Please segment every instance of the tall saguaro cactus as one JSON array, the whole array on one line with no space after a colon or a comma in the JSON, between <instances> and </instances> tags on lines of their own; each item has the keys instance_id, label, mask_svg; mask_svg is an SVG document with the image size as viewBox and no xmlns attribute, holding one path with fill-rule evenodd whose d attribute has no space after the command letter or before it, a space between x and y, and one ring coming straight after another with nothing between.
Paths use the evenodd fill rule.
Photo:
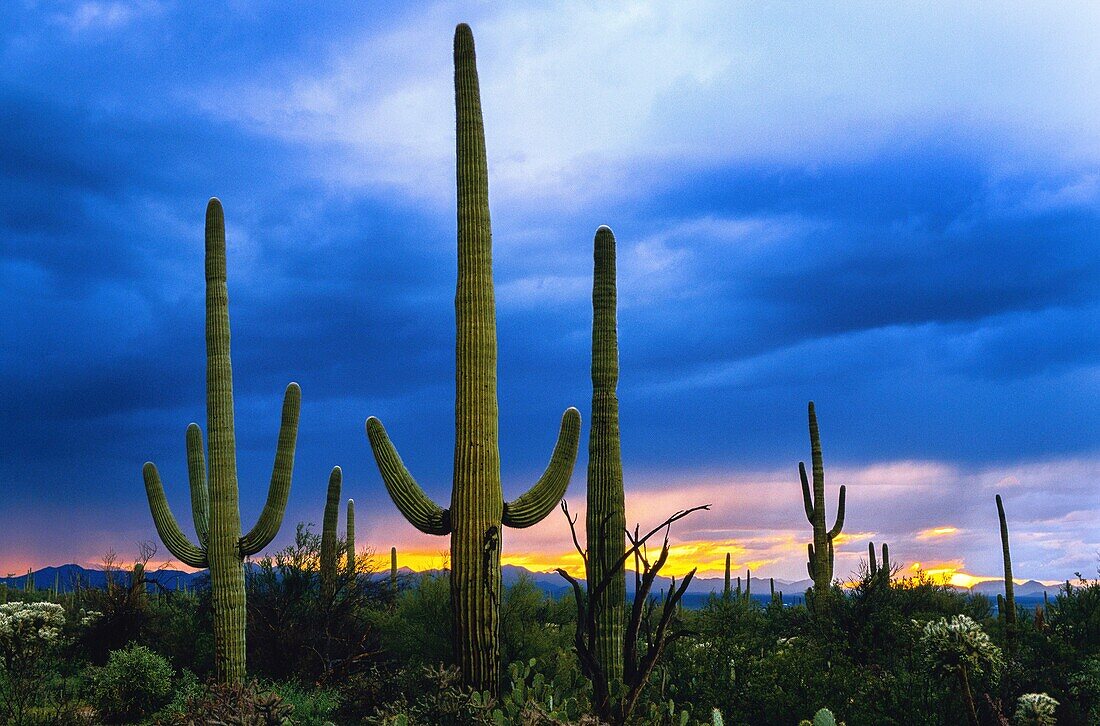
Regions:
<instances>
[{"instance_id":1,"label":"tall saguaro cactus","mask_svg":"<svg viewBox=\"0 0 1100 726\"><path fill-rule=\"evenodd\" d=\"M1014 588L1009 541L1009 535L1004 507L1001 496L997 494L995 499L998 511L1004 568L1005 596L1005 608L1004 612L1006 625L1016 625L1016 612L1014 594Z\"/></svg>"},{"instance_id":2,"label":"tall saguaro cactus","mask_svg":"<svg viewBox=\"0 0 1100 726\"><path fill-rule=\"evenodd\" d=\"M579 413L571 407L563 416L557 444L545 473L528 492L510 502L504 501L501 485L498 437L497 351L486 152L473 35L468 25L460 24L455 31L454 46L457 158L458 276L455 303L457 333L454 472L450 507L444 510L429 498L406 469L379 420L371 416L365 426L382 478L392 499L409 522L425 533L451 536L451 592L455 649L465 685L496 693L499 664L499 606L501 594L500 548L502 526L527 527L539 522L558 504L568 485L576 455L580 425Z\"/></svg>"},{"instance_id":3,"label":"tall saguaro cactus","mask_svg":"<svg viewBox=\"0 0 1100 726\"><path fill-rule=\"evenodd\" d=\"M808 572L814 583L815 594L823 595L829 591L833 577L834 551L833 541L842 531L845 508L845 485L840 486L838 507L835 522L831 529L826 528L826 516L823 461L818 424L813 401L808 404L808 413L812 463L812 493L803 462L799 462L799 471L803 493L805 512L813 530L813 542L808 545ZM820 598L815 598L815 602L820 602Z\"/></svg>"},{"instance_id":4,"label":"tall saguaro cactus","mask_svg":"<svg viewBox=\"0 0 1100 726\"><path fill-rule=\"evenodd\" d=\"M205 233L207 388L208 472L200 428L194 422L188 426L186 438L192 509L198 544L191 543L170 511L155 464L146 461L143 474L152 516L160 538L176 558L191 567L210 568L213 613L216 676L221 683L240 683L245 676L245 589L243 561L269 544L279 530L290 490L300 405L300 389L296 383L289 383L285 393L276 455L266 503L255 526L242 536L236 463L224 222L221 202L213 197L207 207Z\"/></svg>"},{"instance_id":5,"label":"tall saguaro cactus","mask_svg":"<svg viewBox=\"0 0 1100 726\"><path fill-rule=\"evenodd\" d=\"M592 380L592 400L588 463L586 523L588 592L594 592L598 583L610 575L610 583L590 607L594 608L596 619L594 655L602 667L612 694L621 686L623 675L623 636L626 589L624 566L615 567L625 552L625 505L617 392L618 374L616 260L616 242L611 229L602 225L596 232L594 243L593 311L591 376Z\"/></svg>"}]
</instances>

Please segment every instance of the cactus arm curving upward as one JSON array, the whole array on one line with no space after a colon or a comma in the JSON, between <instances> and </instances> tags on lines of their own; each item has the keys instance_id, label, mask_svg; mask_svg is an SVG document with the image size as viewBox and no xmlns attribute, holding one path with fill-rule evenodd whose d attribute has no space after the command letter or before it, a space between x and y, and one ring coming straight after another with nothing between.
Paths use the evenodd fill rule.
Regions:
<instances>
[{"instance_id":1,"label":"cactus arm curving upward","mask_svg":"<svg viewBox=\"0 0 1100 726\"><path fill-rule=\"evenodd\" d=\"M209 496L204 449L201 429L197 423L192 423L187 428L186 439L187 459L191 496L193 520L200 548L205 548L208 543L209 524L208 520L209 506Z\"/></svg>"},{"instance_id":2,"label":"cactus arm curving upward","mask_svg":"<svg viewBox=\"0 0 1100 726\"><path fill-rule=\"evenodd\" d=\"M269 544L279 531L285 511L290 490L300 409L301 392L298 383L291 382L286 388L282 410L280 429L275 459L267 499L257 523L240 541L241 557L248 557L257 553Z\"/></svg>"},{"instance_id":3,"label":"cactus arm curving upward","mask_svg":"<svg viewBox=\"0 0 1100 726\"><path fill-rule=\"evenodd\" d=\"M539 522L558 506L569 484L577 454L581 424L579 410L571 407L563 414L558 439L549 463L540 479L525 493L511 502L503 503L502 524L514 528L523 528L531 526Z\"/></svg>"},{"instance_id":4,"label":"cactus arm curving upward","mask_svg":"<svg viewBox=\"0 0 1100 726\"><path fill-rule=\"evenodd\" d=\"M827 536L830 541L834 539L841 533L844 521L845 513L845 508L846 486L841 484L839 491L838 509L833 528L828 531Z\"/></svg>"},{"instance_id":5,"label":"cactus arm curving upward","mask_svg":"<svg viewBox=\"0 0 1100 726\"><path fill-rule=\"evenodd\" d=\"M799 462L798 467L802 488L805 512L808 521L812 524L814 520L815 505L808 480L804 462Z\"/></svg>"},{"instance_id":6,"label":"cactus arm curving upward","mask_svg":"<svg viewBox=\"0 0 1100 726\"><path fill-rule=\"evenodd\" d=\"M178 524L169 507L157 469L152 462L146 462L143 467L143 475L151 513L159 536L171 553L186 565L197 568L204 568L208 566L208 559L205 551L191 543Z\"/></svg>"},{"instance_id":7,"label":"cactus arm curving upward","mask_svg":"<svg viewBox=\"0 0 1100 726\"><path fill-rule=\"evenodd\" d=\"M408 471L390 440L381 422L376 417L370 417L366 423L366 431L381 476L391 498L402 514L414 527L427 534L446 535L451 533L449 510L439 507L423 490Z\"/></svg>"},{"instance_id":8,"label":"cactus arm curving upward","mask_svg":"<svg viewBox=\"0 0 1100 726\"><path fill-rule=\"evenodd\" d=\"M322 595L325 599L330 599L334 593L336 574L336 547L338 519L341 495L342 472L339 466L335 466L331 471L327 490L327 494L322 523L322 533L320 547L320 584Z\"/></svg>"}]
</instances>

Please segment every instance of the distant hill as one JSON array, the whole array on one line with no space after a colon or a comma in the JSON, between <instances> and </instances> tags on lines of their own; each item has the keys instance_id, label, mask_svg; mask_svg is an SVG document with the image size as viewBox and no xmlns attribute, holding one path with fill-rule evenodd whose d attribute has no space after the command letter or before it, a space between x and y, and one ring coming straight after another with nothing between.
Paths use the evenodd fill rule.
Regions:
<instances>
[{"instance_id":1,"label":"distant hill","mask_svg":"<svg viewBox=\"0 0 1100 726\"><path fill-rule=\"evenodd\" d=\"M36 590L52 590L56 583L61 593L70 592L78 586L99 588L106 587L106 574L102 569L86 568L72 563L56 567L44 567L32 573ZM502 565L502 578L505 585L510 586L525 577L543 592L554 597L569 595L572 587L556 573L532 571L517 565ZM192 573L173 569L147 571L145 575L147 582L156 583L168 590L201 588L207 586L209 573L205 570ZM721 595L724 585L724 577L711 578L694 578L683 600L685 607L693 608L701 606L711 594ZM1023 601L1041 600L1045 591L1048 596L1056 595L1061 585L1045 585L1032 579L1015 587L1015 596ZM783 594L783 602L790 604L802 602L806 589L812 586L812 581L807 579L794 581L775 579L775 589ZM766 604L770 597L770 579L752 577L750 591L753 599ZM998 580L977 583L968 592L983 594L995 600L996 594L1003 594L1003 583ZM19 591L25 588L27 574L0 578L0 584ZM671 583L671 578L659 577L654 582L653 593L658 594L667 590ZM119 584L129 584L130 570L115 570L113 574ZM399 571L404 578L422 574L441 574L441 570L430 570L420 574L402 566ZM632 596L635 587L634 578L628 572L627 593ZM374 578L389 577L386 570L375 573ZM736 577L731 586L736 590Z\"/></svg>"}]
</instances>

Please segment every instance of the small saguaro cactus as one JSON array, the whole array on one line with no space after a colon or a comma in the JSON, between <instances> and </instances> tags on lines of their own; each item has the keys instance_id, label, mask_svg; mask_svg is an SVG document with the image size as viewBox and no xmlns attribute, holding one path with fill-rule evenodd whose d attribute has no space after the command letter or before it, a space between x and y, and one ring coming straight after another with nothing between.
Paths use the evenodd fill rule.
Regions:
<instances>
[{"instance_id":1,"label":"small saguaro cactus","mask_svg":"<svg viewBox=\"0 0 1100 726\"><path fill-rule=\"evenodd\" d=\"M808 407L808 413L812 463L812 489L808 480L804 463L799 461L799 471L802 487L806 516L813 529L813 542L808 544L808 557L807 568L817 594L825 594L830 588L833 578L834 552L833 540L842 532L845 508L845 486L841 484L836 518L832 528L827 530L824 484L824 474L820 438L814 403L810 401ZM815 602L819 602L821 598L815 598Z\"/></svg>"},{"instance_id":2,"label":"small saguaro cactus","mask_svg":"<svg viewBox=\"0 0 1100 726\"><path fill-rule=\"evenodd\" d=\"M882 543L882 565L880 569L876 557L876 553L873 542L868 543L869 562L868 566L871 577L881 576L888 584L891 578L891 569L889 557L889 551L887 543Z\"/></svg>"},{"instance_id":3,"label":"small saguaro cactus","mask_svg":"<svg viewBox=\"0 0 1100 726\"><path fill-rule=\"evenodd\" d=\"M241 683L245 674L245 629L246 617L243 560L261 551L278 534L290 490L300 405L300 388L291 382L285 392L276 455L266 503L254 527L242 536L237 478L230 346L224 217L220 201L213 197L207 206L205 234L206 316L208 470L201 429L194 422L187 427L186 443L193 518L198 542L194 545L183 532L169 507L156 466L147 461L143 468L146 491L157 532L169 551L184 564L197 568L209 568L212 595L216 676L220 683Z\"/></svg>"},{"instance_id":4,"label":"small saguaro cactus","mask_svg":"<svg viewBox=\"0 0 1100 726\"><path fill-rule=\"evenodd\" d=\"M586 542L588 592L595 592L599 583L610 576L608 585L593 604L596 621L594 655L602 668L612 693L622 686L626 588L624 566L615 567L625 552L625 501L620 436L619 405L617 394L619 371L617 332L616 241L610 227L600 225L594 238L592 303L593 311L591 363L592 399L587 480Z\"/></svg>"},{"instance_id":5,"label":"small saguaro cactus","mask_svg":"<svg viewBox=\"0 0 1100 726\"><path fill-rule=\"evenodd\" d=\"M339 466L334 466L330 473L326 501L322 523L322 533L320 547L320 586L322 597L326 600L331 600L335 592L336 586L337 562L337 535L339 508L341 499L342 471Z\"/></svg>"},{"instance_id":6,"label":"small saguaro cactus","mask_svg":"<svg viewBox=\"0 0 1100 726\"><path fill-rule=\"evenodd\" d=\"M995 498L998 511L1004 568L1005 598L1005 606L1004 615L1006 624L1011 626L1016 624L1016 617L1013 576L1009 543L1009 535L1004 507L1001 496L997 494Z\"/></svg>"},{"instance_id":7,"label":"small saguaro cactus","mask_svg":"<svg viewBox=\"0 0 1100 726\"><path fill-rule=\"evenodd\" d=\"M745 588L743 596L746 602L750 601L751 593L751 569L747 569L746 572L745 584Z\"/></svg>"},{"instance_id":8,"label":"small saguaro cactus","mask_svg":"<svg viewBox=\"0 0 1100 726\"><path fill-rule=\"evenodd\" d=\"M570 407L563 416L557 444L545 473L531 489L513 501L505 502L501 484L498 431L497 350L486 151L473 36L469 26L461 24L455 29L454 46L457 159L458 280L455 301L456 323L456 378L454 471L450 508L435 505L407 470L380 421L371 416L365 426L382 479L395 504L408 521L424 533L451 536L451 590L454 648L465 685L496 694L500 662L499 633L501 527L524 528L538 523L558 505L567 488L575 460L580 430L580 412Z\"/></svg>"},{"instance_id":9,"label":"small saguaro cactus","mask_svg":"<svg viewBox=\"0 0 1100 726\"><path fill-rule=\"evenodd\" d=\"M730 553L726 553L725 560L724 583L723 596L726 600L731 596L731 557Z\"/></svg>"},{"instance_id":10,"label":"small saguaro cactus","mask_svg":"<svg viewBox=\"0 0 1100 726\"><path fill-rule=\"evenodd\" d=\"M391 547L390 558L390 587L392 592L396 593L397 589L398 567L398 557L397 548L395 547Z\"/></svg>"},{"instance_id":11,"label":"small saguaro cactus","mask_svg":"<svg viewBox=\"0 0 1100 726\"><path fill-rule=\"evenodd\" d=\"M355 526L355 505L354 500L349 498L347 502L346 521L346 573L349 578L355 578L356 574Z\"/></svg>"}]
</instances>

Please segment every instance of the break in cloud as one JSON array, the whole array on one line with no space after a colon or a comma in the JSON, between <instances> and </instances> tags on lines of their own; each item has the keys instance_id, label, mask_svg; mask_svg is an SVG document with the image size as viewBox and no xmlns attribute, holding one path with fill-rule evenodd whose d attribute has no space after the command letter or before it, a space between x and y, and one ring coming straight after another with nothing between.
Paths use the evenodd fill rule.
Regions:
<instances>
[{"instance_id":1,"label":"break in cloud","mask_svg":"<svg viewBox=\"0 0 1100 726\"><path fill-rule=\"evenodd\" d=\"M201 6L168 2L9 3L0 10L0 369L8 386L1 429L0 571L97 557L154 536L138 469L146 458L159 462L177 511L186 519L183 427L203 417L201 225L205 199L218 194L227 210L243 517L257 516L273 456L281 391L289 379L302 383L304 408L288 522L318 520L328 469L340 463L372 545L426 557L446 546L402 524L376 476L361 425L368 414L381 416L414 472L439 501L448 499L453 418L453 131L450 44L454 23L468 20L477 36L490 159L499 319L503 466L510 496L538 476L566 405L587 409L592 233L607 222L619 236L622 424L631 520L698 502L715 505L676 528L675 567L714 570L727 552L765 576L802 577L806 532L794 464L806 455L805 401L818 401L832 508L839 482L852 488L838 572L853 571L868 539L889 542L896 561L990 576L999 571L994 492L1006 496L1018 576L1054 579L1095 571L1097 551L1100 322L1100 61L1092 49L1096 6L890 8L856 2L790 10L724 3L482 6L274 8L247 3ZM514 561L540 567L569 560L567 530L558 516L505 542ZM583 513L584 451L570 498Z\"/></svg>"}]
</instances>

